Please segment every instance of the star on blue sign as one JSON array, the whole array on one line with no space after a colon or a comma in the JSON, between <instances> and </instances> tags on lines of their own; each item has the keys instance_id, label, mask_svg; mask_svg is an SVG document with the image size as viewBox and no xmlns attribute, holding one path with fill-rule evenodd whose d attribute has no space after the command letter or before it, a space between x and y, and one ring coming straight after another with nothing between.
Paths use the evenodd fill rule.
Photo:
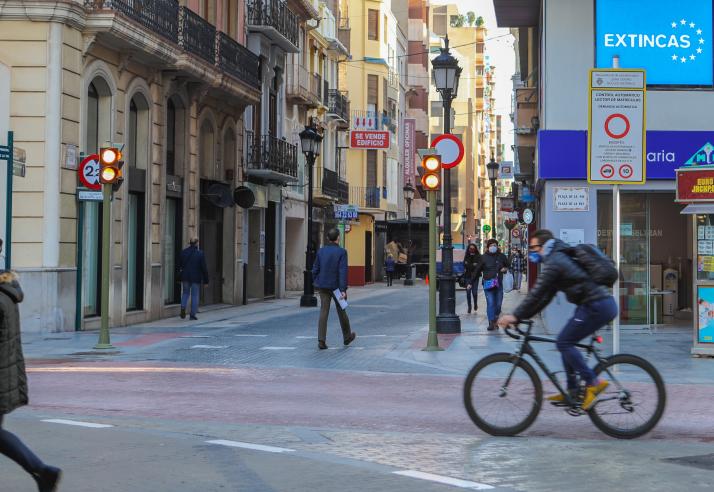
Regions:
<instances>
[{"instance_id":1,"label":"star on blue sign","mask_svg":"<svg viewBox=\"0 0 714 492\"><path fill-rule=\"evenodd\" d=\"M601 68L611 68L613 56L619 56L621 68L641 68L646 70L647 83L653 85L688 85L707 86L714 85L714 60L712 48L712 0L690 0L678 3L673 9L671 1L659 0L596 0L596 67Z\"/></svg>"}]
</instances>

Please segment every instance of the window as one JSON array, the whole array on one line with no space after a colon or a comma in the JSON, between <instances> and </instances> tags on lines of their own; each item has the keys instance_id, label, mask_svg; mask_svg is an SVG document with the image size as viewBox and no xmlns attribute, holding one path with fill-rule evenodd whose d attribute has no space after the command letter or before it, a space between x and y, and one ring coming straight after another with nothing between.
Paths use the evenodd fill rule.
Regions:
<instances>
[{"instance_id":1,"label":"window","mask_svg":"<svg viewBox=\"0 0 714 492\"><path fill-rule=\"evenodd\" d=\"M378 23L379 17L379 11L372 9L368 9L368 40L378 41L379 27Z\"/></svg>"},{"instance_id":2,"label":"window","mask_svg":"<svg viewBox=\"0 0 714 492\"><path fill-rule=\"evenodd\" d=\"M378 102L378 83L379 77L376 75L370 74L367 76L368 86L367 103L377 106Z\"/></svg>"},{"instance_id":3,"label":"window","mask_svg":"<svg viewBox=\"0 0 714 492\"><path fill-rule=\"evenodd\" d=\"M169 175L175 175L175 161L176 139L176 110L173 101L169 98L167 105L167 141L166 145L167 149L166 160L166 173Z\"/></svg>"},{"instance_id":4,"label":"window","mask_svg":"<svg viewBox=\"0 0 714 492\"><path fill-rule=\"evenodd\" d=\"M214 153L215 147L215 134L213 126L207 118L201 125L200 130L200 150L199 148L200 154L201 177L211 179L215 176L215 157Z\"/></svg>"},{"instance_id":5,"label":"window","mask_svg":"<svg viewBox=\"0 0 714 492\"><path fill-rule=\"evenodd\" d=\"M145 221L144 204L145 193L134 193L129 193L128 233L127 256L127 311L143 309L144 271L144 225Z\"/></svg>"},{"instance_id":6,"label":"window","mask_svg":"<svg viewBox=\"0 0 714 492\"><path fill-rule=\"evenodd\" d=\"M389 38L388 37L388 19L386 15L384 15L383 24L383 32L384 30L383 38L384 43L385 41L386 43Z\"/></svg>"},{"instance_id":7,"label":"window","mask_svg":"<svg viewBox=\"0 0 714 492\"><path fill-rule=\"evenodd\" d=\"M439 101L432 101L431 104L431 116L436 117L442 117L443 115L443 104Z\"/></svg>"},{"instance_id":8,"label":"window","mask_svg":"<svg viewBox=\"0 0 714 492\"><path fill-rule=\"evenodd\" d=\"M178 280L176 276L176 263L180 253L181 239L181 200L176 198L166 198L163 244L164 248L163 258L164 274L163 297L165 304L175 304L179 302L180 298L180 289Z\"/></svg>"}]
</instances>

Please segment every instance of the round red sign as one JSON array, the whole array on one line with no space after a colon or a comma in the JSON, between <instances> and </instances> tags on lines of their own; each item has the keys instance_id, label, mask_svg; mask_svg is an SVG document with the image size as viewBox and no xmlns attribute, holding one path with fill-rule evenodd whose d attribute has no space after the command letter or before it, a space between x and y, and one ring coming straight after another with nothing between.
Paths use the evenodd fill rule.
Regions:
<instances>
[{"instance_id":1,"label":"round red sign","mask_svg":"<svg viewBox=\"0 0 714 492\"><path fill-rule=\"evenodd\" d=\"M91 154L82 160L78 169L79 180L88 189L97 191L101 190L101 185L99 175L100 171L99 156L96 154Z\"/></svg>"},{"instance_id":2,"label":"round red sign","mask_svg":"<svg viewBox=\"0 0 714 492\"><path fill-rule=\"evenodd\" d=\"M452 168L459 164L464 157L465 151L462 141L456 136L452 134L442 134L433 139L431 143L431 147L436 149L438 154L440 154L443 168L448 169Z\"/></svg>"}]
</instances>

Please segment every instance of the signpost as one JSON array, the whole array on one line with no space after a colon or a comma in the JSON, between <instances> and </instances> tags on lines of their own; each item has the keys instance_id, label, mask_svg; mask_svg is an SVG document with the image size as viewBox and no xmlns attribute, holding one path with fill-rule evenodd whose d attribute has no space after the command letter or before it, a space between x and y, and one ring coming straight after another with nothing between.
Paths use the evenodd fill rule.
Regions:
<instances>
[{"instance_id":1,"label":"signpost","mask_svg":"<svg viewBox=\"0 0 714 492\"><path fill-rule=\"evenodd\" d=\"M587 172L588 182L596 184L613 184L613 245L612 258L618 270L620 266L620 184L644 184L646 177L646 78L645 71L640 69L619 69L619 56L613 56L613 69L591 69L589 75L589 107ZM613 353L618 353L620 348L619 293L620 284L618 279L613 287L614 297L617 307L617 315L613 322Z\"/></svg>"},{"instance_id":2,"label":"signpost","mask_svg":"<svg viewBox=\"0 0 714 492\"><path fill-rule=\"evenodd\" d=\"M13 176L25 177L26 154L24 150L14 146L14 131L7 131L7 145L3 146L0 145L0 160L7 161L6 174L7 179L6 192L6 229L4 242L5 250L5 269L11 269L12 242L12 208L13 202L12 198L13 192Z\"/></svg>"},{"instance_id":3,"label":"signpost","mask_svg":"<svg viewBox=\"0 0 714 492\"><path fill-rule=\"evenodd\" d=\"M491 226L487 224L485 224L482 229L485 234L488 234L491 230Z\"/></svg>"},{"instance_id":4,"label":"signpost","mask_svg":"<svg viewBox=\"0 0 714 492\"><path fill-rule=\"evenodd\" d=\"M531 224L533 222L534 216L533 211L528 208L523 211L523 222L527 225Z\"/></svg>"},{"instance_id":5,"label":"signpost","mask_svg":"<svg viewBox=\"0 0 714 492\"><path fill-rule=\"evenodd\" d=\"M437 321L437 309L436 305L437 291L436 251L437 247L437 225L435 213L429 213L429 264L428 268L429 288L429 327L427 345L423 350L426 351L442 351L443 349L439 347L436 323ZM433 211L437 209L437 195L440 191L427 191L429 206L429 210Z\"/></svg>"},{"instance_id":6,"label":"signpost","mask_svg":"<svg viewBox=\"0 0 714 492\"><path fill-rule=\"evenodd\" d=\"M99 176L100 170L99 155L95 154L91 154L82 160L77 171L80 182L87 188L94 191L101 191L101 185Z\"/></svg>"}]
</instances>

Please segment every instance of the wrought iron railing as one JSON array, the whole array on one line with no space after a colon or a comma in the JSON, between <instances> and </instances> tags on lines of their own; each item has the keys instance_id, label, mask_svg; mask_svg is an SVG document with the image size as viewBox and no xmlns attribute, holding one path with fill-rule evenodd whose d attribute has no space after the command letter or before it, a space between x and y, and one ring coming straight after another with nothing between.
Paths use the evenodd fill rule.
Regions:
<instances>
[{"instance_id":1,"label":"wrought iron railing","mask_svg":"<svg viewBox=\"0 0 714 492\"><path fill-rule=\"evenodd\" d=\"M322 99L322 79L319 74L313 72L311 79L311 88L312 92L316 95L319 101L323 100Z\"/></svg>"},{"instance_id":2,"label":"wrought iron railing","mask_svg":"<svg viewBox=\"0 0 714 492\"><path fill-rule=\"evenodd\" d=\"M360 208L380 208L381 192L381 188L377 187L350 187L349 199L349 203L357 206Z\"/></svg>"},{"instance_id":3,"label":"wrought iron railing","mask_svg":"<svg viewBox=\"0 0 714 492\"><path fill-rule=\"evenodd\" d=\"M286 90L287 96L313 102L318 97L316 92L314 92L312 77L308 72L306 68L300 65L295 64L287 65L287 79Z\"/></svg>"},{"instance_id":4,"label":"wrought iron railing","mask_svg":"<svg viewBox=\"0 0 714 492\"><path fill-rule=\"evenodd\" d=\"M219 32L217 40L216 65L223 71L256 88L260 88L259 67L259 57L251 52L245 47L223 32Z\"/></svg>"},{"instance_id":5,"label":"wrought iron railing","mask_svg":"<svg viewBox=\"0 0 714 492\"><path fill-rule=\"evenodd\" d=\"M137 22L147 29L164 37L173 42L178 44L178 32L179 4L177 0L85 0L84 7L94 10L114 10Z\"/></svg>"},{"instance_id":6,"label":"wrought iron railing","mask_svg":"<svg viewBox=\"0 0 714 492\"><path fill-rule=\"evenodd\" d=\"M327 80L324 80L323 83L322 98L322 102L325 107L329 107L329 84Z\"/></svg>"},{"instance_id":7,"label":"wrought iron railing","mask_svg":"<svg viewBox=\"0 0 714 492\"><path fill-rule=\"evenodd\" d=\"M338 194L337 198L339 203L349 203L349 183L341 179L338 179Z\"/></svg>"},{"instance_id":8,"label":"wrought iron railing","mask_svg":"<svg viewBox=\"0 0 714 492\"><path fill-rule=\"evenodd\" d=\"M249 0L247 10L248 16L247 23L251 25L271 27L275 29L283 36L295 46L298 46L299 30L297 16L290 10L285 2L281 0Z\"/></svg>"},{"instance_id":9,"label":"wrought iron railing","mask_svg":"<svg viewBox=\"0 0 714 492\"><path fill-rule=\"evenodd\" d=\"M331 197L338 198L338 174L334 171L328 169L322 168L322 190L323 194Z\"/></svg>"},{"instance_id":10,"label":"wrought iron railing","mask_svg":"<svg viewBox=\"0 0 714 492\"><path fill-rule=\"evenodd\" d=\"M329 92L328 112L335 115L339 118L347 122L349 118L349 102L346 96L340 91L332 88Z\"/></svg>"},{"instance_id":11,"label":"wrought iron railing","mask_svg":"<svg viewBox=\"0 0 714 492\"><path fill-rule=\"evenodd\" d=\"M267 170L297 178L298 172L297 146L290 144L286 140L280 139L270 135L263 135L256 138L253 132L247 132L248 158L247 166L249 170Z\"/></svg>"},{"instance_id":12,"label":"wrought iron railing","mask_svg":"<svg viewBox=\"0 0 714 492\"><path fill-rule=\"evenodd\" d=\"M179 13L179 45L186 51L202 58L212 64L214 64L216 59L216 30L214 26L195 13L187 7L181 7Z\"/></svg>"}]
</instances>

